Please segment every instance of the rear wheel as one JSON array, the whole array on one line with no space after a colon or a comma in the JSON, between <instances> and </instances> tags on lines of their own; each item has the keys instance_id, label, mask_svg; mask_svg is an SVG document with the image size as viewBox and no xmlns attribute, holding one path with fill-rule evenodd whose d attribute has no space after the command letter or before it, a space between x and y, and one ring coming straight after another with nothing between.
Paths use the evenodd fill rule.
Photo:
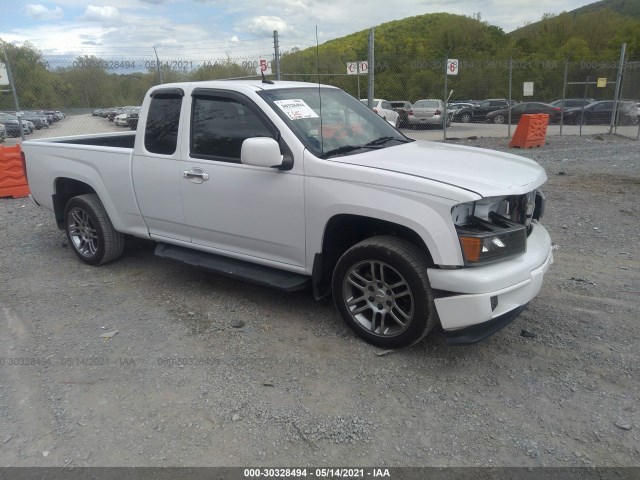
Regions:
<instances>
[{"instance_id":1,"label":"rear wheel","mask_svg":"<svg viewBox=\"0 0 640 480\"><path fill-rule=\"evenodd\" d=\"M337 309L349 327L359 336L371 344L385 348L401 348L417 343L431 331L437 321L433 292L429 283L427 272L429 262L426 254L415 245L405 240L390 236L377 236L360 242L345 252L339 260L334 270L332 282L332 290Z\"/></svg>"},{"instance_id":2,"label":"rear wheel","mask_svg":"<svg viewBox=\"0 0 640 480\"><path fill-rule=\"evenodd\" d=\"M68 201L65 208L64 221L67 237L76 255L84 262L91 265L100 265L115 260L122 254L124 247L124 235L114 229L105 209L96 194L88 194L75 197Z\"/></svg>"}]
</instances>

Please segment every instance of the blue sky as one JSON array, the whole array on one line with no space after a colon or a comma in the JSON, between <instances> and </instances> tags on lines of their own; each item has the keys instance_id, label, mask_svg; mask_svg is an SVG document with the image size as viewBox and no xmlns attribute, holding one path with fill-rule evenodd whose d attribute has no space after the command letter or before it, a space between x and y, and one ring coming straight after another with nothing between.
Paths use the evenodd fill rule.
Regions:
<instances>
[{"instance_id":1,"label":"blue sky","mask_svg":"<svg viewBox=\"0 0 640 480\"><path fill-rule=\"evenodd\" d=\"M315 44L315 29L317 25L320 43L389 21L426 13L443 12L467 15L480 13L483 20L509 31L540 19L544 13L558 13L592 3L588 0L454 0L405 0L395 3L379 0L225 0L112 0L108 2L71 0L19 4L15 1L0 0L0 38L6 42L19 43L28 41L41 50L49 58L59 55L74 57L81 54L94 55L104 58L151 58L155 45L161 58L215 59L228 57L253 59L273 55L272 31L279 30L281 51L285 51L295 47L302 48Z\"/></svg>"}]
</instances>

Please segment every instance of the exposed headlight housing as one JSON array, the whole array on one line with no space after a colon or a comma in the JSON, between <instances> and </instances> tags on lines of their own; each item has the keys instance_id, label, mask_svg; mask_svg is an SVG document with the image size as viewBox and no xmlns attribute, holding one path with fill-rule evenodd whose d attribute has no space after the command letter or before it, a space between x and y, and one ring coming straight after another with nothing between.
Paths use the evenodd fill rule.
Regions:
<instances>
[{"instance_id":1,"label":"exposed headlight housing","mask_svg":"<svg viewBox=\"0 0 640 480\"><path fill-rule=\"evenodd\" d=\"M524 225L518 224L495 212L490 212L488 221L472 215L467 218L464 226L455 225L460 243L465 265L470 266L491 263L524 253L526 249L527 230Z\"/></svg>"}]
</instances>

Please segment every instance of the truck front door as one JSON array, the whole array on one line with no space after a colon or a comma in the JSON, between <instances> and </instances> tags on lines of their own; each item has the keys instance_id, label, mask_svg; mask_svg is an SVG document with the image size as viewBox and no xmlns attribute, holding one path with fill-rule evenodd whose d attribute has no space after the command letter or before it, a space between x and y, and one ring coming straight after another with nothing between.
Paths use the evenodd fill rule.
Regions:
<instances>
[{"instance_id":1,"label":"truck front door","mask_svg":"<svg viewBox=\"0 0 640 480\"><path fill-rule=\"evenodd\" d=\"M227 91L197 89L192 94L191 121L188 136L189 145L184 147L181 162L181 188L185 219L194 244L202 245L226 254L231 253L244 257L300 267L304 266L305 250L305 233L302 168L286 171L240 164L240 153L243 141L250 137L278 137L277 130L260 109L249 98Z\"/></svg>"}]
</instances>

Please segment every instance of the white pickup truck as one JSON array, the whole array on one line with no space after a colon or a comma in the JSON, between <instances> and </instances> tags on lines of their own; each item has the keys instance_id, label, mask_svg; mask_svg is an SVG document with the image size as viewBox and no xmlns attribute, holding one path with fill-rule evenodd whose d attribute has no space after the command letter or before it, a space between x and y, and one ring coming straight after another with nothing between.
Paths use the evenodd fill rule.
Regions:
<instances>
[{"instance_id":1,"label":"white pickup truck","mask_svg":"<svg viewBox=\"0 0 640 480\"><path fill-rule=\"evenodd\" d=\"M487 337L514 319L540 291L544 274L553 261L550 236L539 222L546 200L538 189L546 180L545 170L531 160L500 152L409 139L361 103L338 88L303 83L254 80L166 84L154 87L145 96L136 133L91 135L27 141L22 144L33 201L54 212L59 228L64 229L77 256L91 266L116 260L123 253L125 235L157 241L156 254L223 274L289 291L311 287L316 298L332 295L339 313L356 334L374 345L395 349L420 341L439 323L449 344L470 344Z\"/></svg>"}]
</instances>

